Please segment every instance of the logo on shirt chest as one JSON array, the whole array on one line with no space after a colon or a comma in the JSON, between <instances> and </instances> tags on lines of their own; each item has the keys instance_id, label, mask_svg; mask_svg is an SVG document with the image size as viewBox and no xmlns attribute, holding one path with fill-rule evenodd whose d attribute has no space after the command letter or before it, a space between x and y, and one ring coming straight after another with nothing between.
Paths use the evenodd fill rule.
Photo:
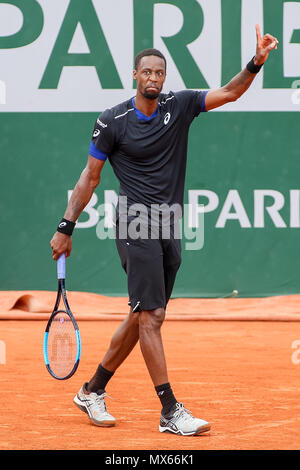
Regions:
<instances>
[{"instance_id":1,"label":"logo on shirt chest","mask_svg":"<svg viewBox=\"0 0 300 470\"><path fill-rule=\"evenodd\" d=\"M167 125L170 120L171 116L171 115L169 112L165 114L164 120L164 124Z\"/></svg>"}]
</instances>

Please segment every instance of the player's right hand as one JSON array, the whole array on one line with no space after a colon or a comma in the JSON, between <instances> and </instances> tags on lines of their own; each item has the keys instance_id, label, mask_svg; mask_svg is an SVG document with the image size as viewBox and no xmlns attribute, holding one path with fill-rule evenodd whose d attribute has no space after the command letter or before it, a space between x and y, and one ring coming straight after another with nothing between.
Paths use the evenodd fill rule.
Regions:
<instances>
[{"instance_id":1,"label":"player's right hand","mask_svg":"<svg viewBox=\"0 0 300 470\"><path fill-rule=\"evenodd\" d=\"M60 257L64 252L67 258L70 254L72 249L72 241L71 236L58 232L56 232L52 238L50 242L50 245L52 249L52 254L53 260L58 260L59 256Z\"/></svg>"}]
</instances>

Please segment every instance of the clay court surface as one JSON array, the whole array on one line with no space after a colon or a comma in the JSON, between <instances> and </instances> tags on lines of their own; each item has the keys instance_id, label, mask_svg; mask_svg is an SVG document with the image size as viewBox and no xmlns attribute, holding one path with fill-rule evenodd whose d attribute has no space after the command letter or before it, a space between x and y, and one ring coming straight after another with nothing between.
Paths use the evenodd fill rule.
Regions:
<instances>
[{"instance_id":1,"label":"clay court surface","mask_svg":"<svg viewBox=\"0 0 300 470\"><path fill-rule=\"evenodd\" d=\"M48 293L40 297L40 305L33 295L31 304L5 311L4 304L8 307L8 297L2 296L0 339L6 346L6 364L0 364L0 397L2 405L0 419L0 449L71 449L142 450L259 449L300 449L300 364L292 363L293 342L300 339L299 297L264 299L256 300L232 299L198 301L198 316L193 309L193 301L188 312L188 300L172 303L162 330L169 371L169 379L177 396L193 414L211 422L211 431L198 437L182 437L158 432L160 405L145 367L138 345L108 385L107 392L113 399L106 399L109 410L117 419L116 427L107 429L94 426L89 422L88 417L73 405L73 397L84 381L90 378L106 350L111 336L120 323L127 307L124 299L116 300L114 313L108 312L112 319L86 321L73 295L73 303L78 316L82 340L82 357L77 374L67 381L56 381L47 373L42 356L42 343L46 320L13 320L26 314L38 315L38 307L47 318L47 309L40 306L52 303L56 293ZM233 315L240 315L244 304L244 320L237 321ZM102 317L99 308L96 313L92 300L89 311ZM258 314L274 319L267 321L257 321ZM204 320L206 314L215 314L215 320ZM289 321L279 321L279 315L286 315ZM81 297L86 301L88 294L77 295L77 300ZM115 307L124 303L124 311Z\"/></svg>"}]
</instances>

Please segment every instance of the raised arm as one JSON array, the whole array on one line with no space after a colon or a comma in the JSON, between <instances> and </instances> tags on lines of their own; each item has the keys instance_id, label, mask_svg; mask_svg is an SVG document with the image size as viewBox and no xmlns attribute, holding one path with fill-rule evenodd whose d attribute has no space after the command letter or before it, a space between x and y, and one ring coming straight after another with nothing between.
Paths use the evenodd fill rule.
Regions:
<instances>
[{"instance_id":1,"label":"raised arm","mask_svg":"<svg viewBox=\"0 0 300 470\"><path fill-rule=\"evenodd\" d=\"M267 59L269 54L273 49L277 49L278 41L274 36L267 34L262 37L260 31L258 24L256 24L256 31L257 41L256 54L252 61L248 64L246 68L237 75L226 85L216 90L209 90L205 99L205 105L207 111L221 106L229 102L235 101L243 95L248 89L252 83L260 67L264 64Z\"/></svg>"},{"instance_id":2,"label":"raised arm","mask_svg":"<svg viewBox=\"0 0 300 470\"><path fill-rule=\"evenodd\" d=\"M74 189L64 214L64 217L67 221L75 223L90 200L95 189L98 185L100 181L100 177L103 166L105 162L97 159L89 155L87 164L82 172L78 181ZM70 255L72 247L72 243L71 236L67 235L67 234L56 231L50 243L52 250L52 255L54 260L57 260L61 254L66 253L67 258Z\"/></svg>"}]
</instances>

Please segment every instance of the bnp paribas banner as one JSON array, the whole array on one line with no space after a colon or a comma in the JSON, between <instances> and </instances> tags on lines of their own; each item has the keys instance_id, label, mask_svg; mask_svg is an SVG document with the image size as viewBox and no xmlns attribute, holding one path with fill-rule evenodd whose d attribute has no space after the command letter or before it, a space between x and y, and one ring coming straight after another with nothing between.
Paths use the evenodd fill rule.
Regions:
<instances>
[{"instance_id":1,"label":"bnp paribas banner","mask_svg":"<svg viewBox=\"0 0 300 470\"><path fill-rule=\"evenodd\" d=\"M254 54L256 44L255 23L259 23L265 32L275 33L280 41L280 49L269 60L260 76L247 95L238 102L227 106L225 111L295 111L295 105L299 105L300 94L293 90L299 86L300 66L299 54L300 42L300 5L298 1L266 0L93 0L10 0L0 3L0 31L2 104L6 87L6 106L2 111L29 112L55 112L60 111L95 112L118 103L134 93L132 74L134 56L141 50L153 46L161 50L168 60L168 74L166 88L176 90L184 88L206 89L221 87L247 63Z\"/></svg>"},{"instance_id":2,"label":"bnp paribas banner","mask_svg":"<svg viewBox=\"0 0 300 470\"><path fill-rule=\"evenodd\" d=\"M163 91L187 89L215 89L224 85L245 66L255 54L256 44L255 23L259 24L262 32L278 37L279 47L271 55L249 90L237 101L196 118L190 131L185 197L185 212L182 228L182 263L173 292L174 296L212 297L281 295L300 292L300 265L299 242L300 218L300 1L263 0L0 0L0 124L1 190L0 207L2 248L1 253L0 290L55 289L55 264L52 260L49 242L64 211L75 184L86 163L94 122L100 112L135 95L135 84L132 74L135 55L141 50L150 47L158 48L167 58L167 79ZM112 208L117 202L118 184L110 166L106 162L100 184L78 221L73 237L73 252L67 263L69 289L113 295L126 295L127 287L113 238Z\"/></svg>"}]
</instances>

